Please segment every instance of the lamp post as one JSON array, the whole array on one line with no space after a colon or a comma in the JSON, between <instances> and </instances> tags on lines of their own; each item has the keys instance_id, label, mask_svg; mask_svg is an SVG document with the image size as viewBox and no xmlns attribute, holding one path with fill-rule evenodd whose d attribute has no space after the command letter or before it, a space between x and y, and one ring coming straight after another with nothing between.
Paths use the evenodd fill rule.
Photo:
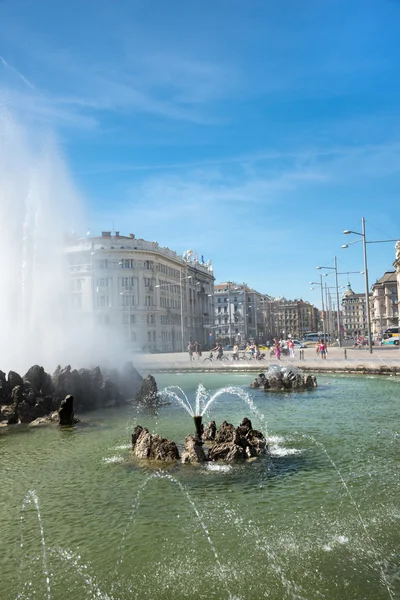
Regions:
<instances>
[{"instance_id":1,"label":"lamp post","mask_svg":"<svg viewBox=\"0 0 400 600\"><path fill-rule=\"evenodd\" d=\"M323 325L323 330L324 342L326 342L325 317L326 318L324 303L323 285L322 280L323 275L328 275L320 273L320 282L310 282L310 285L317 285L321 287L321 294L322 312L324 313L324 317L322 321Z\"/></svg>"},{"instance_id":2,"label":"lamp post","mask_svg":"<svg viewBox=\"0 0 400 600\"><path fill-rule=\"evenodd\" d=\"M337 305L337 334L339 347L343 346L342 345L341 340L341 331L340 314L339 299L338 282L337 259L335 255L334 260L334 267L326 266L319 266L315 268L318 269L327 269L334 270L335 274L336 299Z\"/></svg>"},{"instance_id":3,"label":"lamp post","mask_svg":"<svg viewBox=\"0 0 400 600\"><path fill-rule=\"evenodd\" d=\"M344 230L342 233L346 235L351 234L361 236L363 245L364 270L365 282L365 292L366 310L367 318L368 340L369 351L371 355L373 352L372 343L371 320L370 312L369 295L368 269L367 264L367 243L378 243L397 242L398 240L393 239L381 240L367 241L366 236L365 222L365 218L362 216L362 229L361 233L350 230ZM350 244L356 243L361 240L357 240L354 242L350 242L347 244L342 245L342 248L348 248Z\"/></svg>"},{"instance_id":4,"label":"lamp post","mask_svg":"<svg viewBox=\"0 0 400 600\"><path fill-rule=\"evenodd\" d=\"M180 286L181 304L180 308L181 326L181 351L184 352L184 333L183 314L183 289L182 284L184 280L192 279L192 276L188 276L182 277L182 270L180 270Z\"/></svg>"}]
</instances>

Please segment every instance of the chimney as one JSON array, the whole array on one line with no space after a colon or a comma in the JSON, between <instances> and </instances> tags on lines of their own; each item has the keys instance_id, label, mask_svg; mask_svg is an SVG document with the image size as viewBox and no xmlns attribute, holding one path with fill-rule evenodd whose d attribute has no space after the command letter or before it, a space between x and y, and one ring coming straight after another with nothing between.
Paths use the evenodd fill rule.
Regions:
<instances>
[{"instance_id":1,"label":"chimney","mask_svg":"<svg viewBox=\"0 0 400 600\"><path fill-rule=\"evenodd\" d=\"M109 231L103 231L102 233L102 237L107 238L107 237L111 237L111 232Z\"/></svg>"},{"instance_id":2,"label":"chimney","mask_svg":"<svg viewBox=\"0 0 400 600\"><path fill-rule=\"evenodd\" d=\"M119 237L120 236L120 232L119 231L115 231L115 237Z\"/></svg>"},{"instance_id":3,"label":"chimney","mask_svg":"<svg viewBox=\"0 0 400 600\"><path fill-rule=\"evenodd\" d=\"M131 239L135 239L135 234L131 233L130 232L129 236Z\"/></svg>"}]
</instances>

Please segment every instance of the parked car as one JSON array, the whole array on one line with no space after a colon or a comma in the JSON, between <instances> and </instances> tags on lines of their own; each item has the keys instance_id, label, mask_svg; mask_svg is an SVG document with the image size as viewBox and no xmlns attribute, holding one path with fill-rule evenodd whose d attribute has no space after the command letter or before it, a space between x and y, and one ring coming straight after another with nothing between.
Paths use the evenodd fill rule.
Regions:
<instances>
[{"instance_id":1,"label":"parked car","mask_svg":"<svg viewBox=\"0 0 400 600\"><path fill-rule=\"evenodd\" d=\"M302 342L298 340L294 339L293 338L294 347L296 348L303 349L308 347Z\"/></svg>"},{"instance_id":2,"label":"parked car","mask_svg":"<svg viewBox=\"0 0 400 600\"><path fill-rule=\"evenodd\" d=\"M399 337L389 337L391 338L383 339L382 342L382 346L391 346L389 345L399 346Z\"/></svg>"},{"instance_id":3,"label":"parked car","mask_svg":"<svg viewBox=\"0 0 400 600\"><path fill-rule=\"evenodd\" d=\"M225 345L224 347L223 345L223 350L225 351L229 351L233 350L233 345Z\"/></svg>"}]
</instances>

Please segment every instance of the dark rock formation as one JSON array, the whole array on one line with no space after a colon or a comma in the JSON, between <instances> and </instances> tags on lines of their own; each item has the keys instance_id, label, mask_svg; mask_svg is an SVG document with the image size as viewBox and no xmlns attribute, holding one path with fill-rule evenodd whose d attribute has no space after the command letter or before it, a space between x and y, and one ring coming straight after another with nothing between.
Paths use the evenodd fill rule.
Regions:
<instances>
[{"instance_id":1,"label":"dark rock formation","mask_svg":"<svg viewBox=\"0 0 400 600\"><path fill-rule=\"evenodd\" d=\"M179 452L175 443L171 440L155 435L154 436L145 428L138 426L132 435L132 448L134 456L141 459L147 459L168 462L179 460Z\"/></svg>"},{"instance_id":2,"label":"dark rock formation","mask_svg":"<svg viewBox=\"0 0 400 600\"><path fill-rule=\"evenodd\" d=\"M148 375L145 379L143 379L134 399L135 403L142 406L152 407L156 407L159 403L159 396L156 381L152 375Z\"/></svg>"},{"instance_id":3,"label":"dark rock formation","mask_svg":"<svg viewBox=\"0 0 400 600\"><path fill-rule=\"evenodd\" d=\"M253 429L251 421L245 417L237 429L231 424L225 421L216 429L215 421L211 421L203 436L211 435L214 439L206 454L203 443L197 435L186 435L184 442L184 449L182 453L181 462L186 464L190 463L197 464L202 463L208 460L213 461L221 460L229 462L248 459L259 456L267 450L266 440L262 433ZM138 458L163 461L173 461L179 459L179 453L176 444L171 440L165 439L157 435L153 436L147 429L137 424L132 433L132 448L134 456Z\"/></svg>"},{"instance_id":4,"label":"dark rock formation","mask_svg":"<svg viewBox=\"0 0 400 600\"><path fill-rule=\"evenodd\" d=\"M206 461L206 455L201 440L199 440L198 436L186 435L184 442L184 450L181 457L181 463L202 463Z\"/></svg>"},{"instance_id":5,"label":"dark rock formation","mask_svg":"<svg viewBox=\"0 0 400 600\"><path fill-rule=\"evenodd\" d=\"M213 420L205 427L202 438L205 441L213 441L215 438L216 433L217 429L216 424L214 420Z\"/></svg>"},{"instance_id":6,"label":"dark rock formation","mask_svg":"<svg viewBox=\"0 0 400 600\"><path fill-rule=\"evenodd\" d=\"M300 390L311 389L318 386L314 375L306 375L301 372L295 367L283 367L275 366L268 369L265 374L261 373L250 385L250 387L274 391Z\"/></svg>"},{"instance_id":7,"label":"dark rock formation","mask_svg":"<svg viewBox=\"0 0 400 600\"><path fill-rule=\"evenodd\" d=\"M65 399L61 401L60 407L58 411L59 424L62 426L70 426L77 422L74 415L74 397L70 394L65 397Z\"/></svg>"},{"instance_id":8,"label":"dark rock formation","mask_svg":"<svg viewBox=\"0 0 400 600\"><path fill-rule=\"evenodd\" d=\"M59 365L53 375L49 375L40 365L33 365L22 378L17 372L10 371L7 376L0 370L0 423L5 424L27 423L48 417L51 422L55 421L68 424L73 422L70 416L64 418L63 414L66 410L66 399L69 395L73 398L75 409L79 411L122 405L132 398L137 398L138 403L152 405L157 402L158 397L157 386L153 377L149 375L144 382L141 376L130 362L125 364L120 373L117 369L102 372L99 367L92 369L71 369L71 365L63 368ZM61 407L61 416L49 417Z\"/></svg>"},{"instance_id":9,"label":"dark rock formation","mask_svg":"<svg viewBox=\"0 0 400 600\"><path fill-rule=\"evenodd\" d=\"M0 370L0 405L7 405L11 403L11 391L9 383L7 380L6 375L3 371Z\"/></svg>"},{"instance_id":10,"label":"dark rock formation","mask_svg":"<svg viewBox=\"0 0 400 600\"><path fill-rule=\"evenodd\" d=\"M251 421L245 417L240 425L236 428L231 424L224 421L216 431L214 443L210 448L208 454L209 461L224 460L229 462L258 456L266 451L266 441L262 433L253 429Z\"/></svg>"}]
</instances>

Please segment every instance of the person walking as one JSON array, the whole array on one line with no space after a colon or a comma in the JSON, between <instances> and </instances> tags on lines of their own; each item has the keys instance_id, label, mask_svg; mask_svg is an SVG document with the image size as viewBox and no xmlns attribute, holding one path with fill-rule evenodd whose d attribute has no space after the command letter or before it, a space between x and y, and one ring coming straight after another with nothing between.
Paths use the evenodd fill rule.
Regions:
<instances>
[{"instance_id":1,"label":"person walking","mask_svg":"<svg viewBox=\"0 0 400 600\"><path fill-rule=\"evenodd\" d=\"M190 361L194 360L193 355L193 346L192 342L189 342L187 349L188 349L189 357Z\"/></svg>"},{"instance_id":2,"label":"person walking","mask_svg":"<svg viewBox=\"0 0 400 600\"><path fill-rule=\"evenodd\" d=\"M279 342L277 341L276 341L274 346L275 348L275 356L277 360L280 360L281 358L281 347Z\"/></svg>"},{"instance_id":3,"label":"person walking","mask_svg":"<svg viewBox=\"0 0 400 600\"><path fill-rule=\"evenodd\" d=\"M319 353L321 357L321 359L325 360L326 358L326 345L324 341L322 340L321 339L319 346Z\"/></svg>"},{"instance_id":4,"label":"person walking","mask_svg":"<svg viewBox=\"0 0 400 600\"><path fill-rule=\"evenodd\" d=\"M294 343L292 339L289 339L288 342L289 354L291 358L293 358L295 357L294 348Z\"/></svg>"},{"instance_id":5,"label":"person walking","mask_svg":"<svg viewBox=\"0 0 400 600\"><path fill-rule=\"evenodd\" d=\"M236 341L233 347L232 356L233 360L238 360L239 356L239 346L237 342Z\"/></svg>"}]
</instances>

